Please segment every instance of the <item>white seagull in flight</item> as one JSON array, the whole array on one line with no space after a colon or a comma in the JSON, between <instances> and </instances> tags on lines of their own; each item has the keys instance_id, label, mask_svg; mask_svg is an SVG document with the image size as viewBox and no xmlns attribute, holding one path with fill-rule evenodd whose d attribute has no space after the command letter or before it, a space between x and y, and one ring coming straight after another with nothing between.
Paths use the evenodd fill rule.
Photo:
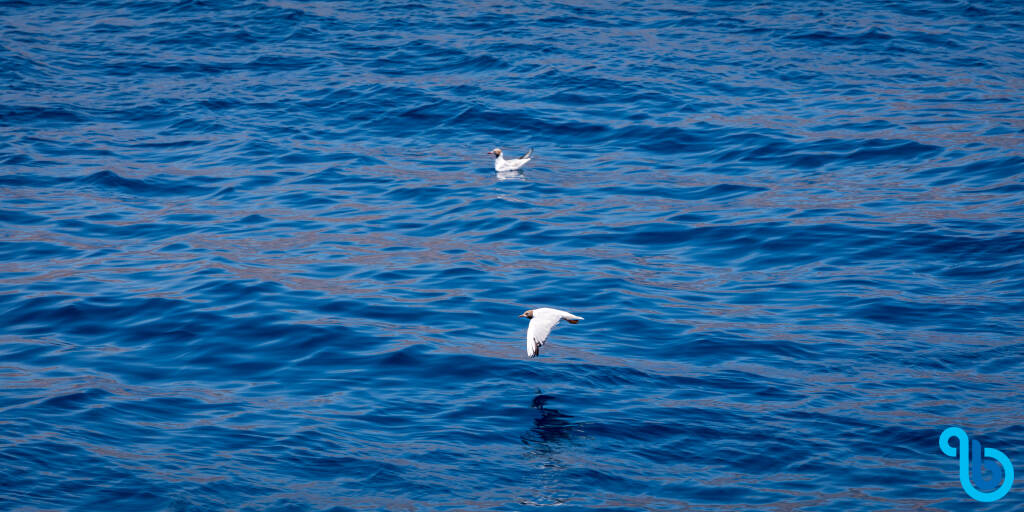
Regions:
<instances>
[{"instance_id":1,"label":"white seagull in flight","mask_svg":"<svg viewBox=\"0 0 1024 512\"><path fill-rule=\"evenodd\" d=\"M533 150L532 148L523 156L521 158L509 160L505 160L502 155L502 151L500 148L496 148L487 153L495 157L495 171L499 173L509 172L518 170L529 161L531 160Z\"/></svg>"},{"instance_id":2,"label":"white seagull in flight","mask_svg":"<svg viewBox=\"0 0 1024 512\"><path fill-rule=\"evenodd\" d=\"M538 308L540 309L528 310L518 316L529 318L530 320L527 333L527 353L528 357L534 357L538 356L540 347L544 344L552 329L563 319L572 324L576 324L583 318L564 311L550 308Z\"/></svg>"}]
</instances>

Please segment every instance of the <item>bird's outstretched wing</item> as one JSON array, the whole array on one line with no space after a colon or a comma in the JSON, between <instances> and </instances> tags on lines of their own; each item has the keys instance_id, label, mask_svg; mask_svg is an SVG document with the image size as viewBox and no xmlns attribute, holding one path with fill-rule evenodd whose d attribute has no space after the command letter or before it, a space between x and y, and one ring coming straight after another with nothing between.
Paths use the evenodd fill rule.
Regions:
<instances>
[{"instance_id":1,"label":"bird's outstretched wing","mask_svg":"<svg viewBox=\"0 0 1024 512\"><path fill-rule=\"evenodd\" d=\"M539 355L539 349L545 342L554 326L560 321L560 316L548 315L539 316L535 314L534 318L530 321L527 332L527 353L528 357L535 357Z\"/></svg>"}]
</instances>

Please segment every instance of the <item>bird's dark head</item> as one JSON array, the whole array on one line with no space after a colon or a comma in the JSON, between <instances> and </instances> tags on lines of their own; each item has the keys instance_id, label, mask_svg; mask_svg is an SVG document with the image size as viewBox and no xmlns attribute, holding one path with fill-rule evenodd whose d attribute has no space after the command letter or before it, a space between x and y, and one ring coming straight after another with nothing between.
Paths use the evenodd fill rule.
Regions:
<instances>
[{"instance_id":1,"label":"bird's dark head","mask_svg":"<svg viewBox=\"0 0 1024 512\"><path fill-rule=\"evenodd\" d=\"M493 155L496 158L500 156L502 152L500 148L496 148L488 152L489 155Z\"/></svg>"},{"instance_id":2,"label":"bird's dark head","mask_svg":"<svg viewBox=\"0 0 1024 512\"><path fill-rule=\"evenodd\" d=\"M524 314L519 315L519 317L525 317L532 320L534 311L532 310L528 310L523 313Z\"/></svg>"}]
</instances>

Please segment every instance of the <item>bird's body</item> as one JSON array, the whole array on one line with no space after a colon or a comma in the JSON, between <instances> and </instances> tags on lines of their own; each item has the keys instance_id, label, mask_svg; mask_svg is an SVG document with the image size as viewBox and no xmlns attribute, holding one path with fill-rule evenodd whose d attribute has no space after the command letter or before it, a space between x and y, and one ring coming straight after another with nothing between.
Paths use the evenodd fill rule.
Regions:
<instances>
[{"instance_id":1,"label":"bird's body","mask_svg":"<svg viewBox=\"0 0 1024 512\"><path fill-rule=\"evenodd\" d=\"M495 157L495 171L499 173L505 173L517 171L532 159L532 148L522 157L515 159L508 160L504 159L501 148L496 148L488 153Z\"/></svg>"},{"instance_id":2,"label":"bird's body","mask_svg":"<svg viewBox=\"0 0 1024 512\"><path fill-rule=\"evenodd\" d=\"M553 328L563 319L574 325L584 318L565 311L549 308L539 308L525 312L519 317L525 317L531 319L527 331L527 353L528 357L535 357L539 355L539 349L545 342Z\"/></svg>"}]
</instances>

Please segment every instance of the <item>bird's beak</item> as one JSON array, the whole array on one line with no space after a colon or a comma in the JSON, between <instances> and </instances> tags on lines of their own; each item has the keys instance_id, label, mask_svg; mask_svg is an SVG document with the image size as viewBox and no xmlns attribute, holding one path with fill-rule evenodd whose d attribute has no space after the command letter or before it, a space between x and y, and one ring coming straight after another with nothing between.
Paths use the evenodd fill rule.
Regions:
<instances>
[{"instance_id":1,"label":"bird's beak","mask_svg":"<svg viewBox=\"0 0 1024 512\"><path fill-rule=\"evenodd\" d=\"M526 317L526 314L524 313L518 316L519 317Z\"/></svg>"}]
</instances>

